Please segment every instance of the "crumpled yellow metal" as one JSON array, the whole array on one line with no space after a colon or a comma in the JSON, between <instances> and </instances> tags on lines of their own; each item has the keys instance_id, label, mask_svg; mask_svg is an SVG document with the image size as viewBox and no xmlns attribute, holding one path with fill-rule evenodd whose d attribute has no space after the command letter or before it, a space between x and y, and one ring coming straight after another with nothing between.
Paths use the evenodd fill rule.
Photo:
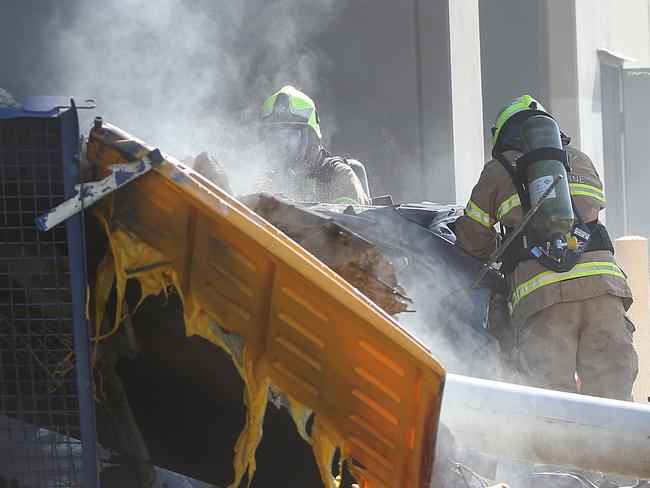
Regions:
<instances>
[{"instance_id":1,"label":"crumpled yellow metal","mask_svg":"<svg viewBox=\"0 0 650 488\"><path fill-rule=\"evenodd\" d=\"M118 329L127 280L136 279L141 285L141 303L147 296L176 291L183 302L186 335L199 335L229 353L244 382L244 401L248 409L245 424L235 446L233 488L247 475L251 481L255 470L255 452L260 442L269 389L281 393L302 437L311 444L325 487L332 488L339 484L330 467L337 448L363 487L427 487L430 482L444 371L427 350L400 328L392 318L308 252L222 190L168 156L162 166L135 181L96 206L95 212L108 236L109 251L99 267L95 290L95 325L99 329L113 283L117 291L116 319L109 334ZM144 143L108 123L90 133L87 157L100 171L108 165L141 157L150 150ZM310 436L305 425L312 412L315 416Z\"/></svg>"}]
</instances>

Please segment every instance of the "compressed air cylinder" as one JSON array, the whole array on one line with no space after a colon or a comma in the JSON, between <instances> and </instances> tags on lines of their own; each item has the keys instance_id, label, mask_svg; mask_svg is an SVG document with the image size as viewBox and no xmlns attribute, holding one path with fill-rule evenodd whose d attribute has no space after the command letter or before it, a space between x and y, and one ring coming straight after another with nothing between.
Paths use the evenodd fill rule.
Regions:
<instances>
[{"instance_id":1,"label":"compressed air cylinder","mask_svg":"<svg viewBox=\"0 0 650 488\"><path fill-rule=\"evenodd\" d=\"M531 220L532 225L540 235L548 239L559 234L563 236L569 232L574 222L574 216L570 196L566 170L562 162L555 160L541 160L529 165L526 174L526 179L532 205L536 204L542 197L557 175L562 175L562 178L548 196ZM537 115L527 119L521 126L521 136L525 152L544 147L551 147L562 149L560 131L557 124L552 118L542 115Z\"/></svg>"}]
</instances>

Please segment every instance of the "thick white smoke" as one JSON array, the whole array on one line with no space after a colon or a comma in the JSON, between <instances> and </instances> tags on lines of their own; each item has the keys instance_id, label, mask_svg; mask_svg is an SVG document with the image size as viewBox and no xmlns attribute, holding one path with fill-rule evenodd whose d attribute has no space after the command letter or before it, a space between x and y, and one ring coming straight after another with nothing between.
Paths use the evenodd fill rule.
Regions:
<instances>
[{"instance_id":1,"label":"thick white smoke","mask_svg":"<svg viewBox=\"0 0 650 488\"><path fill-rule=\"evenodd\" d=\"M309 43L335 19L338 8L333 0L283 0L249 0L245 2L222 0L113 0L101 2L78 2L75 9L57 9L48 27L48 38L43 59L52 65L51 76L42 80L42 92L94 97L99 104L95 113L165 151L182 159L205 150L225 167L235 194L250 192L265 170L265 160L258 141L257 111L264 99L284 84L292 84L316 97L324 87L317 69L327 64L322 53ZM82 125L85 133L89 121L86 115Z\"/></svg>"},{"instance_id":2,"label":"thick white smoke","mask_svg":"<svg viewBox=\"0 0 650 488\"><path fill-rule=\"evenodd\" d=\"M4 89L0 87L0 107L12 107L17 105L17 103L9 92Z\"/></svg>"}]
</instances>

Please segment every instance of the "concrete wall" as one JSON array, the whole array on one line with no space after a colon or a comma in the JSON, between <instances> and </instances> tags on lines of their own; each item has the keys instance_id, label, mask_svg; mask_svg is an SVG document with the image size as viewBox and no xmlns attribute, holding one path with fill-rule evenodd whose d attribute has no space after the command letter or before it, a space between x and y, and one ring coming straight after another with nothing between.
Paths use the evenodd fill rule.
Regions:
<instances>
[{"instance_id":1,"label":"concrete wall","mask_svg":"<svg viewBox=\"0 0 650 488\"><path fill-rule=\"evenodd\" d=\"M600 83L600 65L598 49L605 49L636 60L625 63L625 67L635 67L650 66L650 2L646 0L613 1L609 0L548 0L549 12L549 39L551 43L549 54L552 66L551 106L562 126L572 133L578 146L592 158L599 171L604 174Z\"/></svg>"},{"instance_id":2,"label":"concrete wall","mask_svg":"<svg viewBox=\"0 0 650 488\"><path fill-rule=\"evenodd\" d=\"M398 200L422 198L426 185L422 178L423 162L417 89L420 63L415 51L416 39L415 18L412 4L405 8L388 0L361 0L357 2L346 2L335 25L328 29L314 41L313 46L318 48L330 62L318 68L322 84L317 100L327 146L334 152L359 159L367 165L371 189L375 196L390 193ZM448 82L444 78L439 81L443 92L447 91ZM442 113L447 114L450 109L442 106ZM451 147L446 147L443 153L450 153ZM442 39L448 38L443 28Z\"/></svg>"},{"instance_id":3,"label":"concrete wall","mask_svg":"<svg viewBox=\"0 0 650 488\"><path fill-rule=\"evenodd\" d=\"M549 83L549 109L558 122L563 131L572 138L573 144L580 146L580 138L578 104L577 96L578 90L578 73L575 10L574 1L558 0L548 0L546 4L547 10L547 24Z\"/></svg>"},{"instance_id":4,"label":"concrete wall","mask_svg":"<svg viewBox=\"0 0 650 488\"><path fill-rule=\"evenodd\" d=\"M650 119L648 115L650 111L650 66L644 69L634 68L623 70L624 109L623 126L624 140L624 163L621 173L623 172L625 213L623 221L628 234L640 235L650 239L650 220L647 215L650 207L650 193L647 188L650 180L650 166L647 161L650 153Z\"/></svg>"},{"instance_id":5,"label":"concrete wall","mask_svg":"<svg viewBox=\"0 0 650 488\"><path fill-rule=\"evenodd\" d=\"M543 2L536 0L480 0L480 38L485 154L486 158L490 157L492 147L490 130L498 112L508 101L523 94L530 94L545 105L550 105L548 85L549 81L548 60L546 50L546 10Z\"/></svg>"},{"instance_id":6,"label":"concrete wall","mask_svg":"<svg viewBox=\"0 0 650 488\"><path fill-rule=\"evenodd\" d=\"M473 187L483 166L483 141L481 135L484 129L483 124L481 77L481 54L479 30L479 0L451 0L449 6L450 28L450 62L452 110L453 158L455 168L455 196L449 201L465 205L469 199Z\"/></svg>"},{"instance_id":7,"label":"concrete wall","mask_svg":"<svg viewBox=\"0 0 650 488\"><path fill-rule=\"evenodd\" d=\"M627 274L629 283L634 295L634 302L628 313L636 328L634 338L639 356L639 373L634 386L634 394L636 402L647 404L650 397L650 302L648 264L648 242L644 237L628 236L617 239L615 243L617 262Z\"/></svg>"},{"instance_id":8,"label":"concrete wall","mask_svg":"<svg viewBox=\"0 0 650 488\"><path fill-rule=\"evenodd\" d=\"M355 157L367 164L371 188L375 196L390 192L397 201L430 201L465 204L483 163L478 0L438 0L401 3L388 0L362 0L346 3L334 28L327 31L314 42L333 63L321 72L326 88L319 98L322 114L335 113L335 127L323 129L329 132L332 150Z\"/></svg>"},{"instance_id":9,"label":"concrete wall","mask_svg":"<svg viewBox=\"0 0 650 488\"><path fill-rule=\"evenodd\" d=\"M600 96L600 65L597 52L598 48L603 48L637 60L624 63L626 67L650 67L650 2L646 0L611 1L607 0L576 0L578 82L579 136L581 148L591 156L602 171L602 126Z\"/></svg>"}]
</instances>

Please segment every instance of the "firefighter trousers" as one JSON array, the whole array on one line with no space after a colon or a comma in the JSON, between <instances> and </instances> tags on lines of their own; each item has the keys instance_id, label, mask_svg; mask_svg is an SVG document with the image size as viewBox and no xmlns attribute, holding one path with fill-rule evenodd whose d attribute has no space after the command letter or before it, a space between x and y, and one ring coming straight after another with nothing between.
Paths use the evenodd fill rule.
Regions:
<instances>
[{"instance_id":1,"label":"firefighter trousers","mask_svg":"<svg viewBox=\"0 0 650 488\"><path fill-rule=\"evenodd\" d=\"M593 298L571 302L557 303L530 316L517 331L517 367L522 383L533 386L569 392L579 392L585 394L622 400L633 400L632 388L638 372L638 356L633 340L634 326L625 313L622 299L612 294L605 294ZM576 374L579 379L576 383Z\"/></svg>"}]
</instances>

